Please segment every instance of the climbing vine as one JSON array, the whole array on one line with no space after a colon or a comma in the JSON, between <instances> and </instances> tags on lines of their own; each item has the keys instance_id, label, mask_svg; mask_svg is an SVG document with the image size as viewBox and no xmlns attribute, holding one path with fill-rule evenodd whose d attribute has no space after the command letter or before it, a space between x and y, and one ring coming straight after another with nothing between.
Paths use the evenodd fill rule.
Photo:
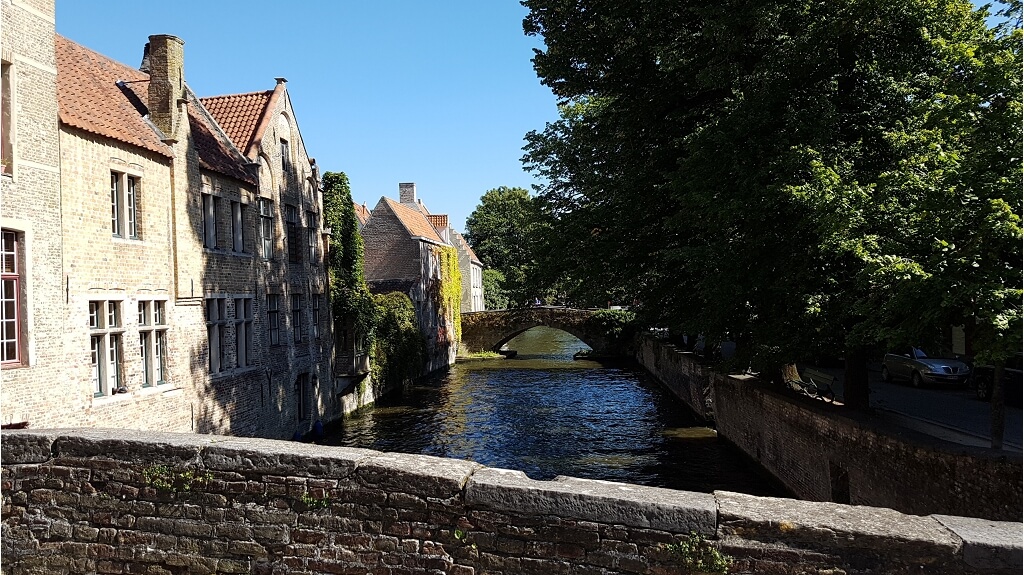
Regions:
<instances>
[{"instance_id":1,"label":"climbing vine","mask_svg":"<svg viewBox=\"0 0 1024 575\"><path fill-rule=\"evenodd\" d=\"M461 340L461 312L462 282L458 259L458 252L454 247L438 246L433 248L439 260L440 268L440 280L437 288L432 295L435 299L435 304L445 326L451 326L451 334L439 333L439 342L458 344Z\"/></svg>"},{"instance_id":2,"label":"climbing vine","mask_svg":"<svg viewBox=\"0 0 1024 575\"><path fill-rule=\"evenodd\" d=\"M374 383L385 387L399 385L418 376L422 369L426 355L426 347L423 335L418 326L412 301L406 294L394 292L372 296L375 311L374 318L374 337L371 344L372 363L371 376Z\"/></svg>"},{"instance_id":3,"label":"climbing vine","mask_svg":"<svg viewBox=\"0 0 1024 575\"><path fill-rule=\"evenodd\" d=\"M322 179L323 185L324 223L330 230L330 246L326 259L333 315L337 319L346 319L352 322L356 332L371 336L375 313L374 304L365 282L363 267L364 250L362 237L359 231L348 178L344 172L325 172Z\"/></svg>"}]
</instances>

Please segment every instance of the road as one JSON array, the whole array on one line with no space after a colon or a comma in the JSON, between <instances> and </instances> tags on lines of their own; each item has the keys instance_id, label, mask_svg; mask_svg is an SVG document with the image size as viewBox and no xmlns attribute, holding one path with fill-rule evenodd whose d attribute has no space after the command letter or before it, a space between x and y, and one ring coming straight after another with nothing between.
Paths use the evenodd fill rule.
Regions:
<instances>
[{"instance_id":1,"label":"road","mask_svg":"<svg viewBox=\"0 0 1024 575\"><path fill-rule=\"evenodd\" d=\"M944 439L967 445L991 447L991 404L976 399L972 390L963 389L912 388L905 382L886 383L881 378L880 363L869 367L870 400L872 408L876 409L886 420ZM1022 452L1022 429L1024 425L1021 407L1006 405L1004 450ZM839 400L843 397L843 368L816 368L836 375L838 381L834 389Z\"/></svg>"}]
</instances>

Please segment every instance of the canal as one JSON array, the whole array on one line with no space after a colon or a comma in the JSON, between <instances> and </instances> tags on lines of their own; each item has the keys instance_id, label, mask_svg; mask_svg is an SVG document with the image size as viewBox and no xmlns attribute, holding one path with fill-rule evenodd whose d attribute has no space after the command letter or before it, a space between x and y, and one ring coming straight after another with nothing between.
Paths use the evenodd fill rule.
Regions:
<instances>
[{"instance_id":1,"label":"canal","mask_svg":"<svg viewBox=\"0 0 1024 575\"><path fill-rule=\"evenodd\" d=\"M703 492L727 490L759 495L783 495L752 463L701 423L687 408L638 367L607 367L596 362L573 360L573 353L587 347L568 333L538 326L514 338L507 347L518 351L517 358L461 362L444 375L422 381L409 390L383 398L374 406L357 411L328 433L324 443L393 452L416 453L476 461L486 466L521 470L534 479L550 479L558 475L615 481Z\"/></svg>"}]
</instances>

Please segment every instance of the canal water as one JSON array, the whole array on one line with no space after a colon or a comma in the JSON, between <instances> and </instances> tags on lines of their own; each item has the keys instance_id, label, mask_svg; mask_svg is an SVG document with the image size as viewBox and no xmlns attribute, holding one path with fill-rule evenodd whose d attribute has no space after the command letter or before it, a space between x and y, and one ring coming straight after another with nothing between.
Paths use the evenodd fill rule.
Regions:
<instances>
[{"instance_id":1,"label":"canal water","mask_svg":"<svg viewBox=\"0 0 1024 575\"><path fill-rule=\"evenodd\" d=\"M458 362L447 374L422 381L406 392L388 396L346 418L342 425L330 431L324 443L392 452L416 453L476 461L486 466L521 470L534 479L550 479L558 475L606 480L702 492L727 490L759 495L784 495L746 459L701 423L685 406L637 367L606 367L597 362L574 360L572 354L587 347L568 333L538 326L514 338L507 347L518 351L517 358Z\"/></svg>"}]
</instances>

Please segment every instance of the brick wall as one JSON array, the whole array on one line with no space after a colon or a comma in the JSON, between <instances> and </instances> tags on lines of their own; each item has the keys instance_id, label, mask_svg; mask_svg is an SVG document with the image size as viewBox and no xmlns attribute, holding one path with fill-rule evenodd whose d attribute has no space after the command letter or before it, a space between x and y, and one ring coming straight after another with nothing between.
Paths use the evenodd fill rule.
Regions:
<instances>
[{"instance_id":1,"label":"brick wall","mask_svg":"<svg viewBox=\"0 0 1024 575\"><path fill-rule=\"evenodd\" d=\"M466 461L286 442L184 434L136 434L127 439L118 430L3 432L3 573L236 573L523 574L685 573L684 562L694 554L672 550L692 531L734 558L730 572L867 574L924 572L936 574L1017 573L1021 567L1021 523L982 522L960 517L916 517L888 510L757 497L728 492L696 493L572 478L533 482L520 472L488 468Z\"/></svg>"},{"instance_id":2,"label":"brick wall","mask_svg":"<svg viewBox=\"0 0 1024 575\"><path fill-rule=\"evenodd\" d=\"M701 386L694 384L698 373L708 378L713 408L713 418L720 437L737 446L796 496L810 501L832 501L889 508L912 514L936 513L1020 522L1022 505L1022 456L1018 453L997 452L954 444L891 425L870 416L807 398L782 394L764 388L755 377L715 375L695 361L692 355L646 337L637 356L642 365L699 414L705 405Z\"/></svg>"}]
</instances>

